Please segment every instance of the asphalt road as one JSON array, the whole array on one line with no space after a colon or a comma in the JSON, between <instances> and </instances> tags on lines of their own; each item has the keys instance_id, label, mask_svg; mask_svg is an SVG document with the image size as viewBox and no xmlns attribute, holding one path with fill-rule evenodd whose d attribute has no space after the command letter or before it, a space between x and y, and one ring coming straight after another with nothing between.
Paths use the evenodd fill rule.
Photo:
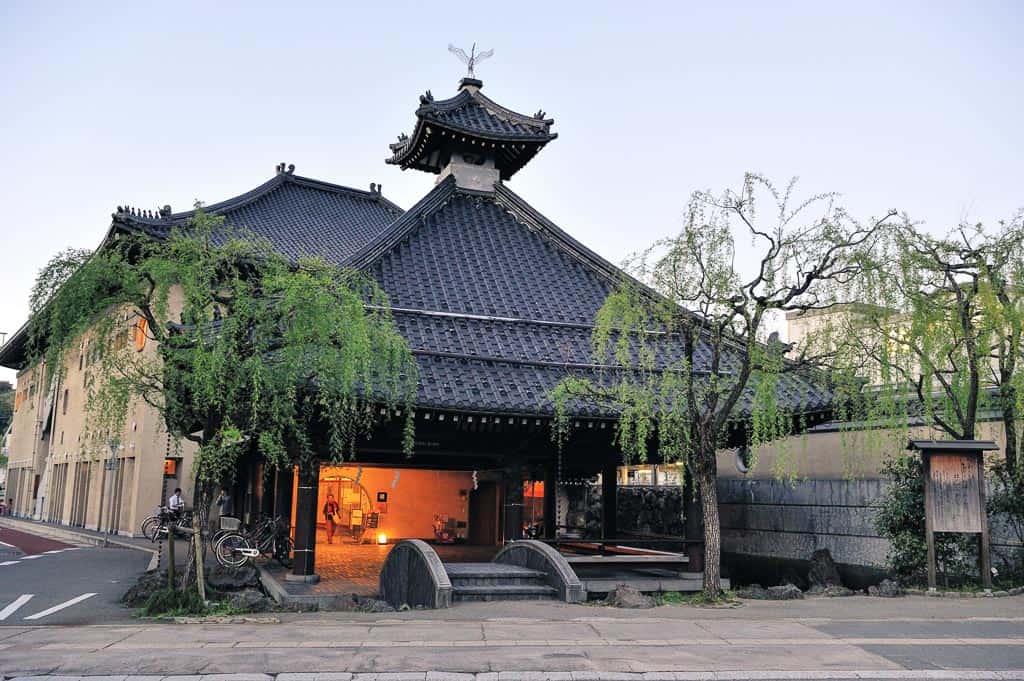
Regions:
<instances>
[{"instance_id":1,"label":"asphalt road","mask_svg":"<svg viewBox=\"0 0 1024 681\"><path fill-rule=\"evenodd\" d=\"M51 624L85 624L129 622L133 614L117 603L123 594L146 568L149 558L144 552L125 549L78 547L6 528L0 528L0 605L0 626Z\"/></svg>"}]
</instances>

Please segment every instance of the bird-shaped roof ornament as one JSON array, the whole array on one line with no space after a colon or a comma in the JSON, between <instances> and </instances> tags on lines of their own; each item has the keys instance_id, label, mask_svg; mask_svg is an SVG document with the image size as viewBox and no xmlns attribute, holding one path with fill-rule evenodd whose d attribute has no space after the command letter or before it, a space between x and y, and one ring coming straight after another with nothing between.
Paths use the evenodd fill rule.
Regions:
<instances>
[{"instance_id":1,"label":"bird-shaped roof ornament","mask_svg":"<svg viewBox=\"0 0 1024 681\"><path fill-rule=\"evenodd\" d=\"M467 54L463 49L455 47L453 44L449 44L448 50L455 55L467 66L468 70L467 77L472 79L476 78L474 70L475 66L480 62L490 58L494 53L493 49L488 50L477 53L475 41L472 46L470 54Z\"/></svg>"}]
</instances>

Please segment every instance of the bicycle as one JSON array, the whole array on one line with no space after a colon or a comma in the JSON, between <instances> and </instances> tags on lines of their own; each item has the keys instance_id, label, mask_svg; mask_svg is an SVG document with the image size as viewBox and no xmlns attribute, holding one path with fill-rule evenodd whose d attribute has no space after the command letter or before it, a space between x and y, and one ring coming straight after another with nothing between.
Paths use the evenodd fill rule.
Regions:
<instances>
[{"instance_id":1,"label":"bicycle","mask_svg":"<svg viewBox=\"0 0 1024 681\"><path fill-rule=\"evenodd\" d=\"M140 530L143 536L153 542L166 538L168 528L172 520L177 527L190 527L192 523L192 511L173 512L167 506L160 506L155 510L153 515L147 517L140 524Z\"/></svg>"},{"instance_id":2,"label":"bicycle","mask_svg":"<svg viewBox=\"0 0 1024 681\"><path fill-rule=\"evenodd\" d=\"M283 519L265 517L251 530L224 531L214 544L214 555L219 564L225 567L236 568L246 564L250 560L264 554L276 560L284 567L290 567L292 563L293 544L290 535L290 529Z\"/></svg>"}]
</instances>

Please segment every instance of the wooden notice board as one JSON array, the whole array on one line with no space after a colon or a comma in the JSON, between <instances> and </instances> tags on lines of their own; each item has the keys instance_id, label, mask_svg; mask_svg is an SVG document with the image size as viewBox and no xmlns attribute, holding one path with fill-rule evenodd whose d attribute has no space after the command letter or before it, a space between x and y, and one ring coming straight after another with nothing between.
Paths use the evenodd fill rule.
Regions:
<instances>
[{"instance_id":1,"label":"wooden notice board","mask_svg":"<svg viewBox=\"0 0 1024 681\"><path fill-rule=\"evenodd\" d=\"M929 588L934 589L936 584L935 532L979 534L979 569L982 582L987 589L991 587L989 544L985 494L984 453L997 448L993 441L949 441L911 440L907 449L921 451L924 477L924 496Z\"/></svg>"},{"instance_id":2,"label":"wooden notice board","mask_svg":"<svg viewBox=\"0 0 1024 681\"><path fill-rule=\"evenodd\" d=\"M983 498L982 481L978 464L979 457L971 453L941 453L935 452L930 455L929 477L926 483L932 489L929 498L929 508L925 510L932 515L932 532L980 533L983 529L981 499Z\"/></svg>"}]
</instances>

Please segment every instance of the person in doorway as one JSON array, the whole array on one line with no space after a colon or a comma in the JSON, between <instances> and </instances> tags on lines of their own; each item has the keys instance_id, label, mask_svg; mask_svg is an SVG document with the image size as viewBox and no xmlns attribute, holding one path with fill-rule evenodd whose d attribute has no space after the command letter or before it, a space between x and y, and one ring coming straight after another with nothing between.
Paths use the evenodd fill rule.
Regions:
<instances>
[{"instance_id":1,"label":"person in doorway","mask_svg":"<svg viewBox=\"0 0 1024 681\"><path fill-rule=\"evenodd\" d=\"M337 528L337 519L340 508L338 504L334 498L332 493L328 491L326 502L323 508L323 514L325 519L328 543L333 543L333 537Z\"/></svg>"},{"instance_id":2,"label":"person in doorway","mask_svg":"<svg viewBox=\"0 0 1024 681\"><path fill-rule=\"evenodd\" d=\"M233 516L233 500L229 492L226 488L222 487L218 496L215 502L218 508L218 512L220 516Z\"/></svg>"},{"instance_id":3,"label":"person in doorway","mask_svg":"<svg viewBox=\"0 0 1024 681\"><path fill-rule=\"evenodd\" d=\"M185 506L185 502L181 495L181 489L176 487L173 494L168 501L168 508L175 516L180 518Z\"/></svg>"}]
</instances>

